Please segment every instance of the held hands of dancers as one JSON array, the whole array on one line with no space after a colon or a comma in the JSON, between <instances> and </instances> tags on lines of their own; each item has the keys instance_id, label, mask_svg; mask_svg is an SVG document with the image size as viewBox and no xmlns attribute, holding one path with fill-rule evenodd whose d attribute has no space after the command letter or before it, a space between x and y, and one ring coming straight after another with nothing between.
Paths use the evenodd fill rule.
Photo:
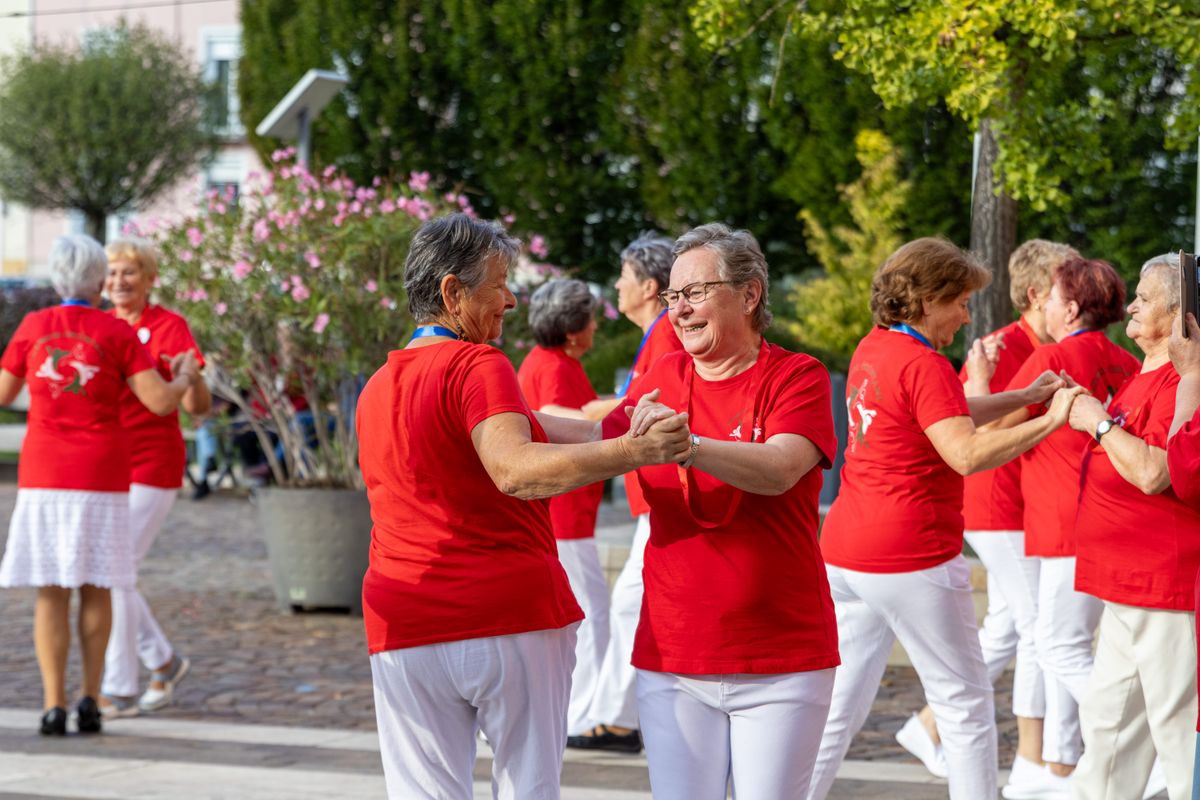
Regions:
<instances>
[{"instance_id":1,"label":"held hands of dancers","mask_svg":"<svg viewBox=\"0 0 1200 800\"><path fill-rule=\"evenodd\" d=\"M630 428L622 439L631 462L639 466L651 464L680 463L688 458L692 446L687 413L677 413L672 409L656 401L661 393L656 388L642 397L635 408L626 408L626 412L630 417Z\"/></svg>"},{"instance_id":2,"label":"held hands of dancers","mask_svg":"<svg viewBox=\"0 0 1200 800\"><path fill-rule=\"evenodd\" d=\"M1081 396L1090 397L1084 387L1077 385L1062 387L1054 392L1053 398L1045 416L1053 425L1056 430L1068 422L1074 402Z\"/></svg>"},{"instance_id":3,"label":"held hands of dancers","mask_svg":"<svg viewBox=\"0 0 1200 800\"><path fill-rule=\"evenodd\" d=\"M189 350L178 354L170 359L170 369L172 376L186 376L190 384L196 382L200 376L200 367L193 351Z\"/></svg>"},{"instance_id":4,"label":"held hands of dancers","mask_svg":"<svg viewBox=\"0 0 1200 800\"><path fill-rule=\"evenodd\" d=\"M1102 403L1095 397L1089 394L1085 394L1076 398L1070 407L1069 416L1069 425L1075 430L1092 436L1096 434L1098 426L1102 421L1112 419Z\"/></svg>"}]
</instances>

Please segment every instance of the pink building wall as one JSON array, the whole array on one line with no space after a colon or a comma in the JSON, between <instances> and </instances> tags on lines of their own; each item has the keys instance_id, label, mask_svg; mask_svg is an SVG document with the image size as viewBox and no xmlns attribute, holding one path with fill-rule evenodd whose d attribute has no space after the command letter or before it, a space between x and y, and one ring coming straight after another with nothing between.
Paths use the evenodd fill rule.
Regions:
<instances>
[{"instance_id":1,"label":"pink building wall","mask_svg":"<svg viewBox=\"0 0 1200 800\"><path fill-rule=\"evenodd\" d=\"M167 0L151 6L148 0L117 2L113 0L27 0L30 11L30 34L36 41L77 42L89 32L115 26L122 19L145 24L163 33L193 55L198 65L210 71L217 60L236 60L242 52L238 0L222 0L186 4ZM161 196L149 208L136 210L131 216L137 218L174 216L193 207L210 182L244 185L248 173L263 169L256 155L247 144L239 123L238 130L229 131L214 161ZM60 235L81 230L81 220L64 213L33 210L28 214L27 259L23 273L34 276L43 274L51 242ZM119 223L110 222L110 234Z\"/></svg>"}]
</instances>

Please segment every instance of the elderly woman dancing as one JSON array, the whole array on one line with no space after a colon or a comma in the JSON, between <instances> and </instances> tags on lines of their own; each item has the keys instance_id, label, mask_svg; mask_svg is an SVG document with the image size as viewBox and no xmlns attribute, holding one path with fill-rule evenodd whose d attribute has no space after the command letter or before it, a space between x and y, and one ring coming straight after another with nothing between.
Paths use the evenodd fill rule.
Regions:
<instances>
[{"instance_id":1,"label":"elderly woman dancing","mask_svg":"<svg viewBox=\"0 0 1200 800\"><path fill-rule=\"evenodd\" d=\"M946 240L926 237L901 246L878 270L872 282L871 309L877 326L858 345L850 365L847 388L850 434L840 493L825 521L821 541L836 610L842 662L809 798L825 798L854 734L863 726L894 640L898 639L910 657L933 711L944 750L951 799L994 798L997 790L997 745L992 688L981 653L962 545L963 476L1006 463L1065 423L1072 399L1081 389L1062 390L1062 381L1045 374L1023 390L969 399L948 360L939 352L969 320L967 304L972 293L988 284L991 275L968 255ZM975 428L1016 407L1048 399L1053 394L1051 413L1010 430L989 431Z\"/></svg>"},{"instance_id":2,"label":"elderly woman dancing","mask_svg":"<svg viewBox=\"0 0 1200 800\"><path fill-rule=\"evenodd\" d=\"M100 706L103 716L118 717L161 709L170 703L175 685L186 675L191 662L177 655L138 589L114 588L112 592L113 622L107 653ZM129 390L122 392L121 421L131 453L130 524L136 570L163 526L181 486L186 456L177 410L165 416L153 415ZM119 238L105 247L110 264L104 290L114 305L111 314L131 325L161 375L169 379L168 362L179 353L192 352L199 358L199 350L183 317L148 301L157 273L157 255L148 241ZM199 380L182 396L182 407L192 416L207 413L212 399L206 384ZM137 695L139 662L151 671L151 683L140 699Z\"/></svg>"},{"instance_id":3,"label":"elderly woman dancing","mask_svg":"<svg viewBox=\"0 0 1200 800\"><path fill-rule=\"evenodd\" d=\"M536 289L529 302L529 323L537 344L525 358L518 371L518 382L529 406L537 412L584 420L583 406L597 397L579 360L591 348L596 327L596 300L583 281L559 278ZM567 736L577 736L589 728L588 713L608 639L609 628L608 611L609 595L594 538L597 511L603 495L603 483L594 483L549 499L549 513L559 555L573 592L585 615L576 632L575 660L567 718Z\"/></svg>"},{"instance_id":4,"label":"elderly woman dancing","mask_svg":"<svg viewBox=\"0 0 1200 800\"><path fill-rule=\"evenodd\" d=\"M631 390L624 404L605 419L605 435L642 430L637 413L631 423L625 411L648 398L661 400L643 419L675 409L687 412L693 443L684 463L639 468L638 478L650 508L650 535L644 563L645 593L633 651L640 721L655 800L717 800L725 797L729 780L738 798L804 798L838 663L836 628L817 536L821 468L830 466L835 449L829 377L818 360L767 343L762 336L770 323L767 262L751 233L708 223L678 238L669 288L659 293L685 350L659 358Z\"/></svg>"},{"instance_id":5,"label":"elderly woman dancing","mask_svg":"<svg viewBox=\"0 0 1200 800\"><path fill-rule=\"evenodd\" d=\"M688 431L683 414L659 420L644 435L599 442L600 424L539 414L529 409L507 357L486 343L500 336L504 314L516 304L505 282L519 245L498 226L457 214L427 222L415 235L404 268L411 315L420 324L406 348L392 352L387 362L368 382L359 400L360 461L374 522L369 567L363 583L364 613L385 775L390 796L408 798L471 798L476 731L482 729L494 749L493 791L497 798L558 798L576 625L582 616L557 555L547 499L648 464L678 462L688 457Z\"/></svg>"},{"instance_id":6,"label":"elderly woman dancing","mask_svg":"<svg viewBox=\"0 0 1200 800\"><path fill-rule=\"evenodd\" d=\"M1092 639L1103 606L1098 599L1075 590L1075 559L1080 472L1092 436L1064 427L1022 457L1021 470L1026 555L1038 557L1036 643L1039 663L1046 677L1045 769L1026 781L1046 794L1069 792L1066 779L1080 757L1078 703L1082 702L1093 661ZM1125 285L1110 264L1101 260L1069 259L1054 270L1051 292L1044 305L1047 332L1055 342L1037 349L1024 364L1008 388L1020 386L1045 370L1066 374L1106 406L1126 379L1140 370L1137 359L1105 337L1104 328L1124 316ZM1039 404L1013 411L997 424L1004 426L1019 424L1042 412Z\"/></svg>"},{"instance_id":7,"label":"elderly woman dancing","mask_svg":"<svg viewBox=\"0 0 1200 800\"><path fill-rule=\"evenodd\" d=\"M1073 796L1082 800L1100 797L1142 797L1157 752L1171 799L1189 800L1192 794L1193 723L1197 715L1194 585L1200 562L1200 512L1181 501L1170 487L1166 448L1168 432L1174 417L1179 375L1167 356L1171 326L1180 308L1178 255L1153 258L1144 265L1129 312L1128 334L1145 354L1141 370L1119 389L1107 408L1095 397L1080 397L1072 407L1070 426L1094 439L1083 461L1076 532L1077 547L1075 589L1104 600L1095 663L1079 713L1086 748L1070 784Z\"/></svg>"},{"instance_id":8,"label":"elderly woman dancing","mask_svg":"<svg viewBox=\"0 0 1200 800\"><path fill-rule=\"evenodd\" d=\"M198 364L189 352L173 358L170 365L174 377L164 381L130 326L97 309L107 267L104 251L96 241L82 235L56 239L50 254L51 281L64 303L26 315L0 359L0 404L10 404L26 381L30 391L28 426L19 466L18 492L0 572L0 587L37 586L33 637L43 684L45 712L39 730L44 735L66 734L65 671L70 641L69 608L72 588L80 591L79 625L83 667L82 698L77 707L80 732L99 732L101 725L97 701L111 623L110 588L133 586L135 573L129 526L130 447L118 415L122 392L126 387L155 415L173 413L185 392L199 382Z\"/></svg>"}]
</instances>

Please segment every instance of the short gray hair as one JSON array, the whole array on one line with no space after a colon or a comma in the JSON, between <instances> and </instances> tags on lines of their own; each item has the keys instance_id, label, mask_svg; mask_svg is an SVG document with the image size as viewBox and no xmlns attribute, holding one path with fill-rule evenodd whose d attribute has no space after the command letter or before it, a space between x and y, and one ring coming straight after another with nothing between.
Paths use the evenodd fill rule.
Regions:
<instances>
[{"instance_id":1,"label":"short gray hair","mask_svg":"<svg viewBox=\"0 0 1200 800\"><path fill-rule=\"evenodd\" d=\"M676 240L673 250L676 257L694 249L703 248L717 254L718 271L721 278L736 285L745 285L756 280L761 286L761 299L752 316L752 324L757 332L762 333L770 326L772 319L768 301L769 280L766 260L755 237L748 230L735 230L721 223L709 223L692 229Z\"/></svg>"},{"instance_id":2,"label":"short gray hair","mask_svg":"<svg viewBox=\"0 0 1200 800\"><path fill-rule=\"evenodd\" d=\"M84 234L61 236L54 240L49 255L49 269L51 282L56 292L64 299L89 297L101 291L106 277L108 264L105 251L98 241Z\"/></svg>"},{"instance_id":3,"label":"short gray hair","mask_svg":"<svg viewBox=\"0 0 1200 800\"><path fill-rule=\"evenodd\" d=\"M636 239L623 249L620 255L622 264L629 263L639 280L653 280L657 284L656 293L669 287L670 273L674 258L672 240L653 232L643 232Z\"/></svg>"},{"instance_id":4,"label":"short gray hair","mask_svg":"<svg viewBox=\"0 0 1200 800\"><path fill-rule=\"evenodd\" d=\"M1179 278L1181 270L1181 264L1178 252L1158 255L1146 261L1141 267L1140 276L1145 277L1150 271L1157 271L1164 288L1168 303L1168 310L1174 312L1178 310L1181 303Z\"/></svg>"},{"instance_id":5,"label":"short gray hair","mask_svg":"<svg viewBox=\"0 0 1200 800\"><path fill-rule=\"evenodd\" d=\"M536 290L530 298L528 314L529 324L537 344L543 347L559 347L566 343L568 335L583 331L594 316L597 302L585 282L575 279L555 279L544 284Z\"/></svg>"},{"instance_id":6,"label":"short gray hair","mask_svg":"<svg viewBox=\"0 0 1200 800\"><path fill-rule=\"evenodd\" d=\"M404 283L410 313L416 323L429 323L445 310L441 294L441 282L446 275L455 275L470 291L479 286L486 276L488 260L499 256L511 267L516 260L520 245L519 241L509 235L499 223L474 219L462 212L426 221L413 237L405 262Z\"/></svg>"}]
</instances>

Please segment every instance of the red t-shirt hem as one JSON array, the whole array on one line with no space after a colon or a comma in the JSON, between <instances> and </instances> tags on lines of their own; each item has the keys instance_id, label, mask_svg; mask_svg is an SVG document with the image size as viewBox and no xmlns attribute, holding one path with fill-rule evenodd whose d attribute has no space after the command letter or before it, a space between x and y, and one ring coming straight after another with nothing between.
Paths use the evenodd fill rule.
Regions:
<instances>
[{"instance_id":1,"label":"red t-shirt hem","mask_svg":"<svg viewBox=\"0 0 1200 800\"><path fill-rule=\"evenodd\" d=\"M581 610L577 615L571 616L564 621L531 622L527 625L514 625L468 631L445 631L435 635L406 639L390 640L380 643L369 643L368 649L369 655L390 651L442 643L520 634L543 630L559 630L585 618Z\"/></svg>"},{"instance_id":2,"label":"red t-shirt hem","mask_svg":"<svg viewBox=\"0 0 1200 800\"><path fill-rule=\"evenodd\" d=\"M961 549L956 552L925 556L927 557L885 562L875 559L861 561L840 556L831 557L825 556L824 561L828 565L859 572L877 574L897 574L924 570L939 566L946 563L961 554Z\"/></svg>"},{"instance_id":3,"label":"red t-shirt hem","mask_svg":"<svg viewBox=\"0 0 1200 800\"><path fill-rule=\"evenodd\" d=\"M1152 589L1115 585L1125 578L1124 574L1107 569L1100 563L1079 557L1077 563L1075 589L1105 601L1141 608L1191 612L1195 610L1195 597L1192 591L1172 591L1164 592L1162 588Z\"/></svg>"},{"instance_id":4,"label":"red t-shirt hem","mask_svg":"<svg viewBox=\"0 0 1200 800\"><path fill-rule=\"evenodd\" d=\"M776 658L719 660L695 659L656 658L634 655L632 663L635 668L651 671L689 675L740 674L778 674L813 671L837 667L841 664L839 652L835 650L803 658Z\"/></svg>"}]
</instances>

